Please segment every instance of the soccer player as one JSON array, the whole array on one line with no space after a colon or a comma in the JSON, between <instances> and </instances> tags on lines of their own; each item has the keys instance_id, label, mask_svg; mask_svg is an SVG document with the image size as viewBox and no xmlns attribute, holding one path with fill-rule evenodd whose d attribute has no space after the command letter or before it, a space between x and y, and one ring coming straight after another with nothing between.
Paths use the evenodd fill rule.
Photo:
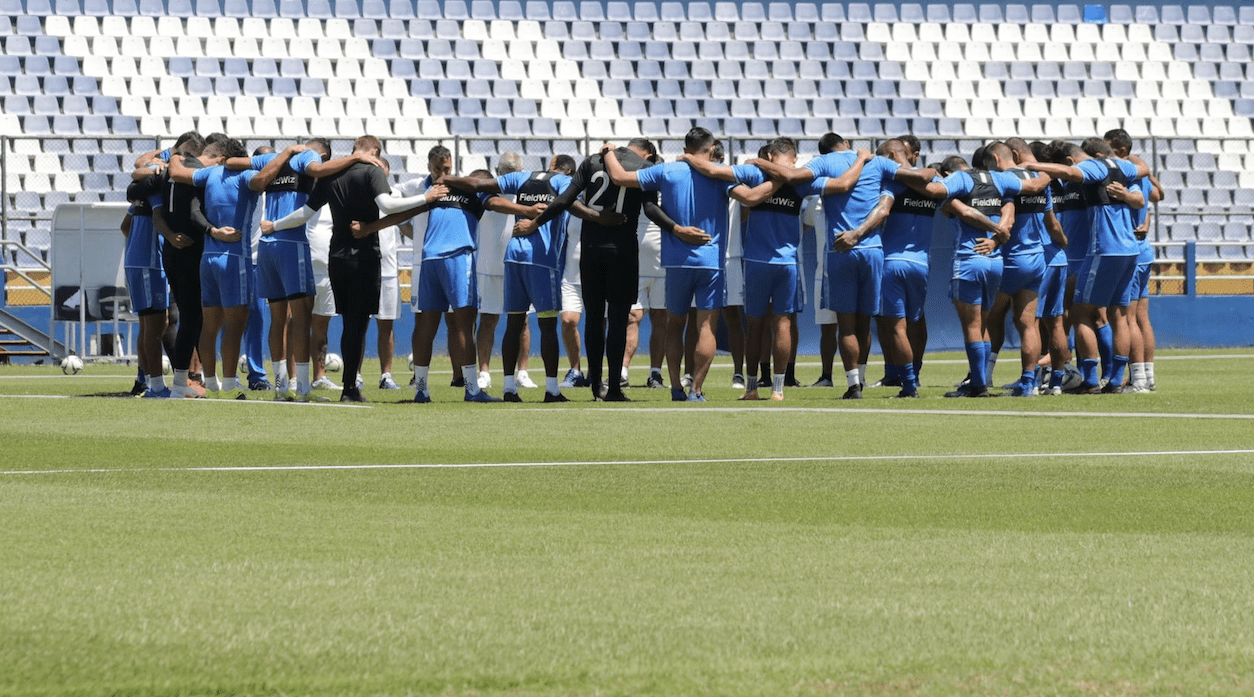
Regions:
<instances>
[{"instance_id":1,"label":"soccer player","mask_svg":"<svg viewBox=\"0 0 1254 697\"><path fill-rule=\"evenodd\" d=\"M1073 307L1077 329L1077 345L1084 382L1076 391L1087 394L1099 392L1121 393L1130 346L1127 312L1139 253L1131 212L1132 208L1144 207L1145 201L1140 191L1125 189L1149 173L1148 165L1115 158L1109 144L1099 138L1089 138L1080 146L1065 144L1055 149L1052 163L1032 163L1027 168L1071 181L1083 183L1090 230L1092 234L1088 253L1078 276ZM1098 382L1099 351L1097 344L1098 307L1106 307L1108 320L1113 332L1113 365L1108 384L1103 389Z\"/></svg>"},{"instance_id":2,"label":"soccer player","mask_svg":"<svg viewBox=\"0 0 1254 697\"><path fill-rule=\"evenodd\" d=\"M520 345L522 326L527 320L528 307L535 306L541 337L541 354L546 370L545 403L569 401L561 392L557 375L559 359L557 320L561 305L560 290L565 224L564 216L548 222L529 234L515 234L507 245L505 261L505 310L509 316L502 348L505 377L503 397L505 401L520 402L514 372ZM514 172L497 178L445 177L441 180L453 189L481 194L505 193L516 196L515 203L523 206L548 205L568 187L575 164L573 158L559 154L550 161L548 170L541 172Z\"/></svg>"},{"instance_id":3,"label":"soccer player","mask_svg":"<svg viewBox=\"0 0 1254 697\"><path fill-rule=\"evenodd\" d=\"M1013 320L1021 339L1021 375L1009 395L1019 397L1031 397L1036 395L1036 366L1041 353L1041 340L1036 319L1038 294L1046 269L1044 239L1063 235L1053 213L1051 190L1047 188L1039 193L1018 195L1015 200L1015 212L1010 241L1000 247L1003 263L1003 273L989 316L987 327L991 346L988 379L992 382L997 354L1004 342L1006 316L1012 305L1014 310ZM1037 174L1017 167L1018 157L1007 143L992 143L985 148L985 163L990 171L1010 172L1024 179L1035 178ZM1031 152L1025 141L1016 138L1016 145L1031 158Z\"/></svg>"},{"instance_id":4,"label":"soccer player","mask_svg":"<svg viewBox=\"0 0 1254 697\"><path fill-rule=\"evenodd\" d=\"M1131 341L1131 392L1138 393L1152 391L1154 383L1154 367L1155 337L1149 314L1149 283L1154 252L1148 238L1151 221L1148 204L1160 201L1164 198L1161 186L1153 174L1148 174L1136 183L1147 203L1145 207L1133 211L1134 232L1138 240L1139 252L1129 315L1129 325ZM1102 136L1110 145L1116 157L1131 160L1132 139L1124 129L1113 129Z\"/></svg>"},{"instance_id":5,"label":"soccer player","mask_svg":"<svg viewBox=\"0 0 1254 697\"><path fill-rule=\"evenodd\" d=\"M827 306L837 312L840 351L848 385L842 399L861 399L865 375L865 365L870 348L870 317L879 312L883 264L883 249L877 229L863 227L860 234L855 232L880 202L883 185L894 180L919 184L929 182L934 173L928 170L907 170L888 158L872 157L865 151L854 153L845 139L830 132L823 137L830 152L812 160L803 168L783 167L754 159L770 175L796 187L814 181L814 188L802 190L807 195L823 191L827 182L846 173L860 160L865 163L854 186L847 193L831 194L824 192L824 209L827 227L827 282L824 288Z\"/></svg>"},{"instance_id":6,"label":"soccer player","mask_svg":"<svg viewBox=\"0 0 1254 697\"><path fill-rule=\"evenodd\" d=\"M665 271L661 265L662 229L658 224L647 218L641 218L638 223L636 233L639 254L637 302L632 311L631 325L638 335L639 327L645 316L649 319L651 327L649 343L650 370L645 387L656 389L666 389L661 371L666 351L668 318L665 306ZM628 352L624 359L626 365L634 354L629 327Z\"/></svg>"},{"instance_id":7,"label":"soccer player","mask_svg":"<svg viewBox=\"0 0 1254 697\"><path fill-rule=\"evenodd\" d=\"M159 172L157 183L162 199L153 209L153 226L163 238L162 261L173 298L181 310L171 363L174 373L171 398L201 397L201 393L189 385L189 373L203 324L200 283L200 264L205 238L212 227L203 214L203 193L196 187L174 181L167 166ZM169 156L170 161L180 160L193 169L203 166L199 159L205 145L204 139L194 131L181 135Z\"/></svg>"},{"instance_id":8,"label":"soccer player","mask_svg":"<svg viewBox=\"0 0 1254 697\"><path fill-rule=\"evenodd\" d=\"M625 170L612 146L606 143L601 152L611 182L620 187L659 192L662 209L679 225L662 239L662 265L667 269L666 286L668 321L668 364L673 401L706 401L702 389L716 350L714 330L717 312L725 304L726 292L724 268L728 231L727 208L730 196L747 203L753 193L746 187L710 179L683 162L668 163L632 172ZM698 335L691 395L681 387L681 361L684 351L684 330L695 298L697 313ZM696 126L685 137L684 153L694 160L710 161L715 139L708 130ZM760 195L769 194L769 185L764 185Z\"/></svg>"},{"instance_id":9,"label":"soccer player","mask_svg":"<svg viewBox=\"0 0 1254 697\"><path fill-rule=\"evenodd\" d=\"M317 209L329 204L333 223L328 264L328 273L335 298L336 309L343 321L340 346L343 354L345 379L340 402L366 402L354 379L361 369L365 338L370 316L377 313L381 291L381 259L378 235L374 233L353 234L352 222L358 220L378 220L380 210L392 213L412 208L426 199L422 196L407 198L393 195L384 169L361 160L342 171L319 179L302 208L277 221L263 221L262 229L265 234L305 225ZM381 144L377 138L365 134L354 141L353 154L365 160L380 157Z\"/></svg>"},{"instance_id":10,"label":"soccer player","mask_svg":"<svg viewBox=\"0 0 1254 697\"><path fill-rule=\"evenodd\" d=\"M1068 191L1062 180L1052 180L1049 191L1055 211L1046 214L1046 224L1050 239L1044 244L1045 272L1039 289L1036 313L1043 351L1048 351L1050 358L1050 375L1048 384L1042 383L1040 393L1044 395L1061 395L1070 355L1064 319L1064 299L1067 277L1067 249L1069 241L1065 233L1064 208L1082 213L1079 190L1073 187ZM1016 163L1021 167L1047 157L1047 145L1038 140L1024 150L1021 139L1010 139L1007 143L1013 150Z\"/></svg>"},{"instance_id":11,"label":"soccer player","mask_svg":"<svg viewBox=\"0 0 1254 697\"><path fill-rule=\"evenodd\" d=\"M126 236L124 259L125 274L133 310L139 317L138 359L139 367L146 377L146 390L142 393L145 398L169 398L171 394L165 383L161 360L162 336L166 327L169 294L161 257L161 239L154 228L152 218L153 201L160 203L159 180L152 168L147 179L132 182L128 187L127 197L132 204L123 222L123 230Z\"/></svg>"},{"instance_id":12,"label":"soccer player","mask_svg":"<svg viewBox=\"0 0 1254 697\"><path fill-rule=\"evenodd\" d=\"M585 159L574 173L570 186L556 198L538 219L519 221L515 228L516 233L527 235L568 208L582 221L582 233L578 241L582 304L586 308L585 337L589 371L587 377L595 399L610 401L630 401L622 392L622 378L631 312L639 287L639 253L636 235L641 225L641 212L655 219L660 215L653 196L638 189L625 189L612 183L601 154L596 154ZM637 171L654 165L657 150L648 139L634 139L614 154L628 171ZM608 358L608 375L602 379L602 357ZM581 192L585 196L582 202L577 198ZM568 255L572 244L568 238Z\"/></svg>"},{"instance_id":13,"label":"soccer player","mask_svg":"<svg viewBox=\"0 0 1254 697\"><path fill-rule=\"evenodd\" d=\"M1002 257L992 253L1009 238L1014 216L1013 196L1022 193L1029 195L1041 193L1050 181L1045 176L1024 181L1012 173L974 170L960 156L951 156L942 163L941 173L948 173L942 181L919 186L911 182L910 187L935 199L954 199L979 215L969 215L947 203L950 212L957 213L954 222L956 236L951 289L951 297L962 325L969 366L969 381L955 391L947 393L946 397L988 397L988 358L990 347L986 334L986 324L995 294L1000 285ZM973 159L980 160L982 148Z\"/></svg>"},{"instance_id":14,"label":"soccer player","mask_svg":"<svg viewBox=\"0 0 1254 697\"><path fill-rule=\"evenodd\" d=\"M813 195L806 198L802 214L803 224L815 235L816 264L813 282L814 286L815 308L814 322L820 328L820 353L821 375L810 387L834 387L832 377L834 360L838 350L837 314L827 307L823 290L826 273L825 267L827 255L825 251L826 225L821 196Z\"/></svg>"},{"instance_id":15,"label":"soccer player","mask_svg":"<svg viewBox=\"0 0 1254 697\"><path fill-rule=\"evenodd\" d=\"M328 271L328 265L332 232L332 220L329 211L324 208L317 210L306 224L307 237L310 249L315 288L311 319L310 348L312 387L319 390L338 390L342 389L326 376L325 361L328 348L328 332L331 318L337 314Z\"/></svg>"},{"instance_id":16,"label":"soccer player","mask_svg":"<svg viewBox=\"0 0 1254 697\"><path fill-rule=\"evenodd\" d=\"M476 263L479 298L478 326L476 340L479 373L478 384L481 389L491 388L490 364L497 328L504 304L504 263L505 251L513 231L515 215L489 209L484 211L478 226ZM530 389L537 387L527 372L527 364L531 346L529 323L524 323L520 340L519 360L515 374L517 386ZM522 156L516 152L503 153L495 169L496 175L501 176L522 170ZM512 203L512 196L499 196Z\"/></svg>"}]
</instances>

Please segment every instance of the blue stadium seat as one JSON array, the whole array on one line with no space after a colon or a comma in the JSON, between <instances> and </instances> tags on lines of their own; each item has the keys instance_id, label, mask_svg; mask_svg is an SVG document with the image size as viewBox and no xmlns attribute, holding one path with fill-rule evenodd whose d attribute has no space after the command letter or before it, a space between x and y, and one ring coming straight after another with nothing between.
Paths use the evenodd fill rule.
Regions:
<instances>
[{"instance_id":1,"label":"blue stadium seat","mask_svg":"<svg viewBox=\"0 0 1254 697\"><path fill-rule=\"evenodd\" d=\"M1081 24L1084 20L1081 8L1077 5L1071 4L1063 4L1056 7L1057 17L1057 22L1063 24Z\"/></svg>"},{"instance_id":2,"label":"blue stadium seat","mask_svg":"<svg viewBox=\"0 0 1254 697\"><path fill-rule=\"evenodd\" d=\"M1031 7L1031 19L1032 23L1051 25L1055 23L1056 19L1053 5L1045 4L1033 4Z\"/></svg>"},{"instance_id":3,"label":"blue stadium seat","mask_svg":"<svg viewBox=\"0 0 1254 697\"><path fill-rule=\"evenodd\" d=\"M75 57L62 55L53 57L53 72L58 75L70 77L76 76L81 74L78 60Z\"/></svg>"}]
</instances>

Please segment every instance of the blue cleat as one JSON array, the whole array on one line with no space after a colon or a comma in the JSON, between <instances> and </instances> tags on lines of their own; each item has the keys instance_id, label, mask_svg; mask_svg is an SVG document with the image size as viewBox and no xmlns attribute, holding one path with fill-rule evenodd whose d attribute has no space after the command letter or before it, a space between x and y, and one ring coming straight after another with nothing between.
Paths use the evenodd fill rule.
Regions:
<instances>
[{"instance_id":1,"label":"blue cleat","mask_svg":"<svg viewBox=\"0 0 1254 697\"><path fill-rule=\"evenodd\" d=\"M429 393L425 392L416 392L413 401L416 403L430 403L431 399Z\"/></svg>"},{"instance_id":2,"label":"blue cleat","mask_svg":"<svg viewBox=\"0 0 1254 697\"><path fill-rule=\"evenodd\" d=\"M144 393L142 397L146 399L166 399L171 398L172 394L169 387L166 387L158 391L150 389L147 389Z\"/></svg>"},{"instance_id":3,"label":"blue cleat","mask_svg":"<svg viewBox=\"0 0 1254 697\"><path fill-rule=\"evenodd\" d=\"M682 387L672 387L671 392L672 393L671 398L673 402L687 401L688 396Z\"/></svg>"},{"instance_id":4,"label":"blue cleat","mask_svg":"<svg viewBox=\"0 0 1254 697\"><path fill-rule=\"evenodd\" d=\"M487 403L502 402L502 398L493 397L486 392L481 390L475 393L466 392L464 398L464 402L472 402Z\"/></svg>"},{"instance_id":5,"label":"blue cleat","mask_svg":"<svg viewBox=\"0 0 1254 697\"><path fill-rule=\"evenodd\" d=\"M694 392L688 394L685 401L692 402L705 402L706 400L703 394Z\"/></svg>"}]
</instances>

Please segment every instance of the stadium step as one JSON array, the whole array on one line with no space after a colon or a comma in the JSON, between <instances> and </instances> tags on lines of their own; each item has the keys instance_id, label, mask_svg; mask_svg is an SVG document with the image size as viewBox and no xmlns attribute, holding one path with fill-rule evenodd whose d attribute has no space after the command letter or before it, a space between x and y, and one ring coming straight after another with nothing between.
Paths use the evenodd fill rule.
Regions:
<instances>
[{"instance_id":1,"label":"stadium step","mask_svg":"<svg viewBox=\"0 0 1254 697\"><path fill-rule=\"evenodd\" d=\"M68 350L63 343L27 323L0 307L0 362L7 363L10 357L20 356L25 357L51 356L60 357L68 354Z\"/></svg>"}]
</instances>

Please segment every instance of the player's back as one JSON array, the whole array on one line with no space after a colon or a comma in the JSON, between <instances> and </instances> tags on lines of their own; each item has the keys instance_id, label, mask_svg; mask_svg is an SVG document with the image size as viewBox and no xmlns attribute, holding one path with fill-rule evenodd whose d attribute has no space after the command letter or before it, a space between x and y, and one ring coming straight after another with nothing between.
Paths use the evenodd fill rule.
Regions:
<instances>
[{"instance_id":1,"label":"player's back","mask_svg":"<svg viewBox=\"0 0 1254 697\"><path fill-rule=\"evenodd\" d=\"M1045 240L1050 239L1045 226L1045 212L1053 209L1051 190L1047 188L1042 192L1035 194L1021 194L1015 197L1015 214L1010 241L1001 247L1003 256L1016 256L1033 255L1043 253ZM1017 168L1008 171L1025 181L1039 177L1039 173Z\"/></svg>"},{"instance_id":2,"label":"player's back","mask_svg":"<svg viewBox=\"0 0 1254 697\"><path fill-rule=\"evenodd\" d=\"M251 244L250 228L258 196L249 187L249 179L258 172L253 170L233 171L219 165L197 171L193 180L205 190L205 215L211 224L219 228L231 228L244 234L238 242L223 242L211 237L206 240L206 251L218 253L248 255Z\"/></svg>"},{"instance_id":3,"label":"player's back","mask_svg":"<svg viewBox=\"0 0 1254 697\"><path fill-rule=\"evenodd\" d=\"M934 217L939 205L936 200L923 196L902 184L893 182L885 188L893 194L893 203L888 217L883 226L881 237L886 260L901 259L927 263L933 233Z\"/></svg>"},{"instance_id":4,"label":"player's back","mask_svg":"<svg viewBox=\"0 0 1254 697\"><path fill-rule=\"evenodd\" d=\"M1139 253L1138 243L1133 232L1132 209L1126 204L1116 201L1110 197L1106 190L1107 185L1113 182L1131 185L1137 170L1131 163L1113 158L1083 160L1077 167L1084 173L1084 193L1092 237L1089 246L1090 253L1099 255L1116 256L1134 255Z\"/></svg>"}]
</instances>

